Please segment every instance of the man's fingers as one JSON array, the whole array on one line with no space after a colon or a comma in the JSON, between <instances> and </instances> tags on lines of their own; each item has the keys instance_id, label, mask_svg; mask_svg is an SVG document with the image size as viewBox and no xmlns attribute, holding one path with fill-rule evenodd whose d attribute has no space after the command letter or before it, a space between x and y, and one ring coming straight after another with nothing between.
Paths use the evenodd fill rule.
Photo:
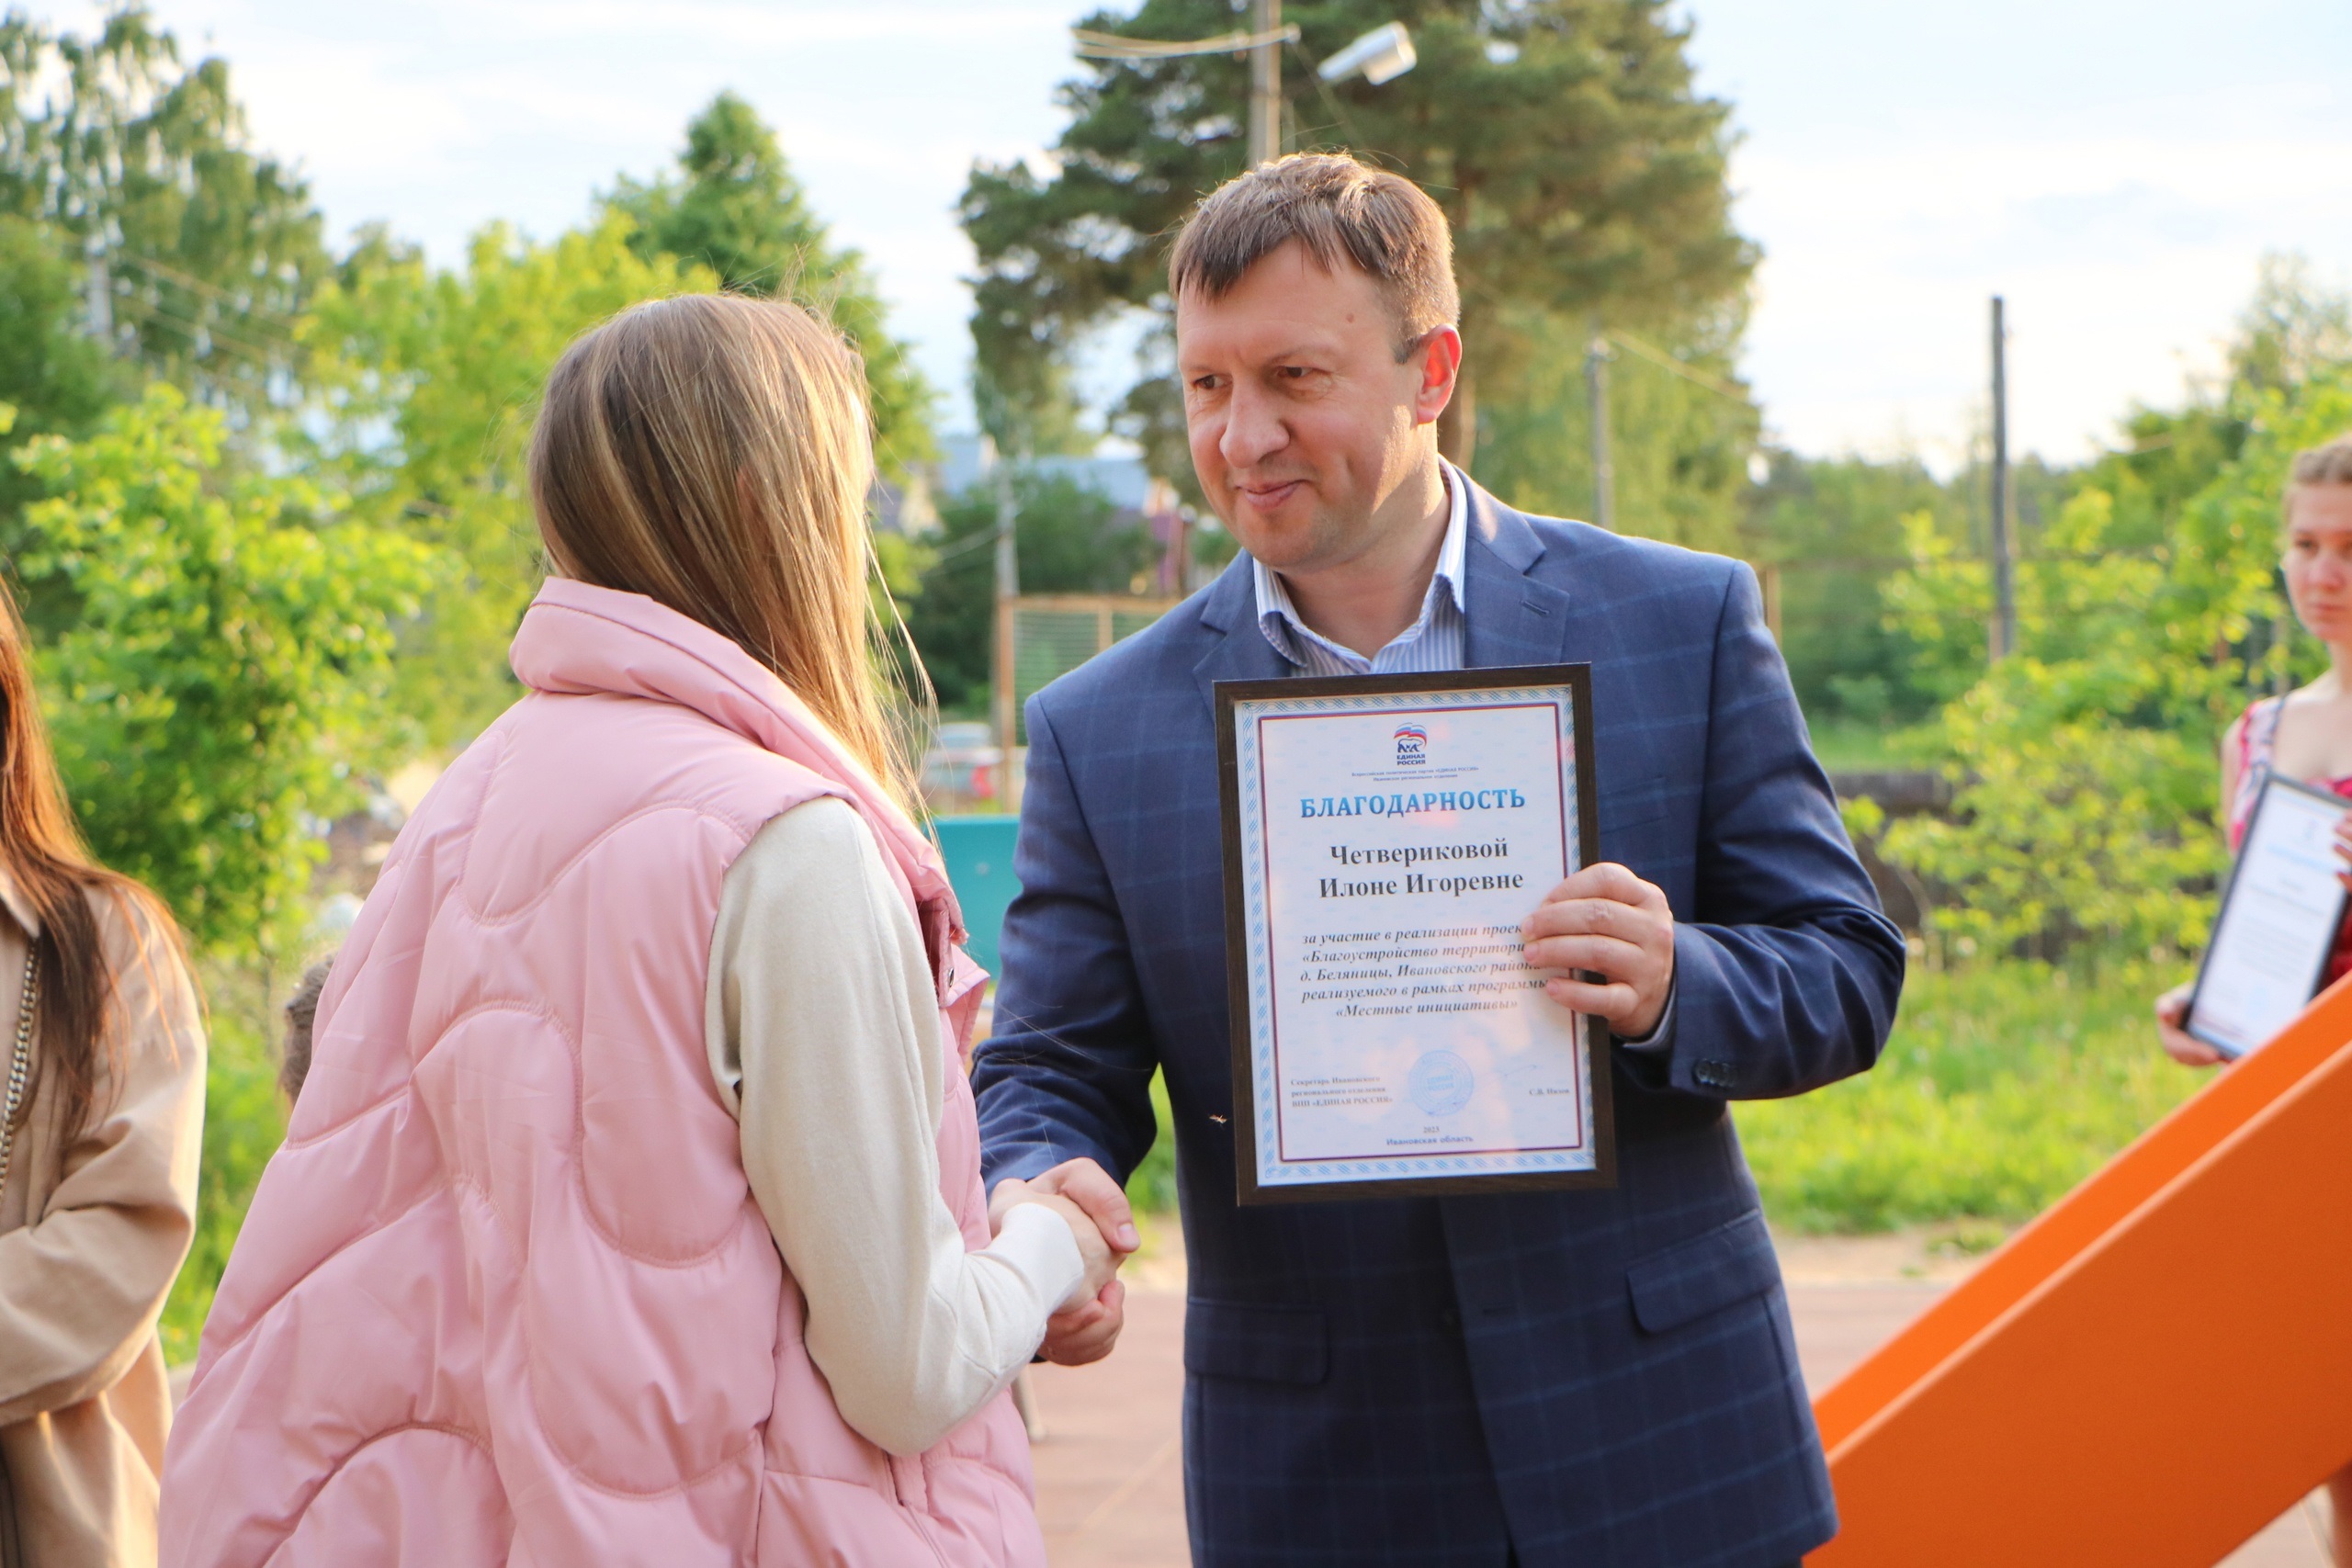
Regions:
<instances>
[{"instance_id":1,"label":"man's fingers","mask_svg":"<svg viewBox=\"0 0 2352 1568\"><path fill-rule=\"evenodd\" d=\"M1554 977L1545 982L1546 994L1555 1001L1574 1011L1600 1017L1616 1025L1630 1016L1640 1002L1638 994L1633 985L1619 982L1599 985L1564 977Z\"/></svg>"},{"instance_id":2,"label":"man's fingers","mask_svg":"<svg viewBox=\"0 0 2352 1568\"><path fill-rule=\"evenodd\" d=\"M1662 892L1618 863L1603 862L1578 870L1555 887L1545 897L1546 906L1565 900L1594 899L1655 909L1667 907Z\"/></svg>"},{"instance_id":3,"label":"man's fingers","mask_svg":"<svg viewBox=\"0 0 2352 1568\"><path fill-rule=\"evenodd\" d=\"M1040 1185L1050 1183L1054 1190L1083 1210L1095 1223L1107 1245L1119 1253L1134 1252L1139 1246L1139 1235L1133 1222L1130 1205L1122 1188L1093 1160L1082 1158L1065 1162L1040 1178Z\"/></svg>"},{"instance_id":4,"label":"man's fingers","mask_svg":"<svg viewBox=\"0 0 2352 1568\"><path fill-rule=\"evenodd\" d=\"M1660 922L1653 913L1621 901L1598 898L1577 898L1544 903L1522 920L1521 930L1524 940L1537 940L1551 936L1588 934L1617 936L1631 939L1657 929Z\"/></svg>"},{"instance_id":5,"label":"man's fingers","mask_svg":"<svg viewBox=\"0 0 2352 1568\"><path fill-rule=\"evenodd\" d=\"M1634 979L1658 961L1648 950L1624 940L1608 936L1580 935L1543 938L1528 943L1523 951L1529 966L1541 970L1593 971L1611 979Z\"/></svg>"},{"instance_id":6,"label":"man's fingers","mask_svg":"<svg viewBox=\"0 0 2352 1568\"><path fill-rule=\"evenodd\" d=\"M1111 1351L1123 1325L1124 1284L1115 1280L1106 1284L1095 1299L1049 1319L1046 1337L1041 1348L1047 1360L1058 1365L1081 1366L1101 1359Z\"/></svg>"}]
</instances>

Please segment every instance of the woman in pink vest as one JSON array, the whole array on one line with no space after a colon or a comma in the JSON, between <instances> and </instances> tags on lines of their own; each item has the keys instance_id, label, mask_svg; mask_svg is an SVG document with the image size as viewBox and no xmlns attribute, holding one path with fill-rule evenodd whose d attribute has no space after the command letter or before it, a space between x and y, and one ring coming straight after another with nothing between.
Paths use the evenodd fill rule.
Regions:
<instances>
[{"instance_id":1,"label":"woman in pink vest","mask_svg":"<svg viewBox=\"0 0 2352 1568\"><path fill-rule=\"evenodd\" d=\"M552 372L529 459L534 502L554 573L523 620L510 659L527 694L451 766L402 832L319 1001L310 1076L225 1275L164 1468L162 1560L174 1567L538 1564L1044 1564L1023 1434L1005 1390L1057 1310L1088 1311L1133 1235L1115 1194L1013 1207L991 1238L962 1055L980 987L937 855L908 815L913 797L873 680L865 508L872 472L861 366L838 336L794 306L703 295L639 305L579 340Z\"/></svg>"}]
</instances>

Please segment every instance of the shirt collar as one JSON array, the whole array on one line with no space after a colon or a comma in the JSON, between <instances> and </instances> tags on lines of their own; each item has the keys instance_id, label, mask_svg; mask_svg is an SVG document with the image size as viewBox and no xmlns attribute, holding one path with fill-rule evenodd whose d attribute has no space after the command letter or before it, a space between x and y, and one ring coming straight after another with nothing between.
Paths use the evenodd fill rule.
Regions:
<instances>
[{"instance_id":1,"label":"shirt collar","mask_svg":"<svg viewBox=\"0 0 2352 1568\"><path fill-rule=\"evenodd\" d=\"M1420 620L1425 621L1442 587L1458 613L1466 611L1464 578L1466 546L1467 479L1452 463L1440 459L1441 475L1448 495L1448 525L1435 571L1423 604ZM1279 649L1287 648L1283 631L1309 632L1299 617L1279 573L1252 558L1258 617Z\"/></svg>"}]
</instances>

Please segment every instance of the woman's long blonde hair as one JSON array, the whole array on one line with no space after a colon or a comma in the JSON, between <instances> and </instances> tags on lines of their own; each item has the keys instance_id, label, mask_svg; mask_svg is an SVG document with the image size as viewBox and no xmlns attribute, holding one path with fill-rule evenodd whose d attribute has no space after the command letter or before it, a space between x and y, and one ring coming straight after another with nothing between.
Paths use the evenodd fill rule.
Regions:
<instances>
[{"instance_id":1,"label":"woman's long blonde hair","mask_svg":"<svg viewBox=\"0 0 2352 1568\"><path fill-rule=\"evenodd\" d=\"M865 508L874 473L863 361L839 333L794 304L728 295L685 295L634 305L576 340L551 371L529 451L529 479L539 530L556 571L580 581L646 595L727 636L777 675L908 810L917 808L908 746L916 730L911 702L885 701L899 664L881 643L867 584L875 573Z\"/></svg>"}]
</instances>

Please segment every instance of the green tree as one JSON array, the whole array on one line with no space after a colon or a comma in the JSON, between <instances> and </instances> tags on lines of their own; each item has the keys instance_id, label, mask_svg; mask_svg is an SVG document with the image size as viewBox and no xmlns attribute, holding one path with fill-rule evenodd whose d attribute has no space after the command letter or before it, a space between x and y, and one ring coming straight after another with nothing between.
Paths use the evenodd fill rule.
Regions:
<instances>
[{"instance_id":1,"label":"green tree","mask_svg":"<svg viewBox=\"0 0 2352 1568\"><path fill-rule=\"evenodd\" d=\"M2275 584L2281 494L2291 454L2352 428L2352 363L2311 361L2282 385L2245 374L2217 400L2170 417L2137 412L2131 427L2158 434L2094 465L2018 574L2019 648L1945 706L1938 725L1949 773L1959 786L1951 819L1911 818L1887 831L1883 852L1941 886L1951 897L1936 920L1942 932L1973 947L2054 955L2075 946L2098 953L2179 953L2202 941L2224 855L2216 829L2215 739L2250 697L2312 670L2319 654L2275 637L2285 610ZM1987 570L1923 524L1912 526L1913 567L1888 584L1889 611L1922 648L1980 637L1991 600ZM2260 310L2248 317L2248 343L2270 330ZM2211 477L2184 497L2200 470Z\"/></svg>"},{"instance_id":2,"label":"green tree","mask_svg":"<svg viewBox=\"0 0 2352 1568\"><path fill-rule=\"evenodd\" d=\"M905 345L890 336L877 287L858 252L834 245L769 129L741 97L723 92L690 123L676 169L643 184L623 175L605 204L635 225L631 243L643 259L665 255L708 269L730 291L793 299L821 310L855 343L865 360L879 467L894 478L934 452L929 423L932 396Z\"/></svg>"},{"instance_id":3,"label":"green tree","mask_svg":"<svg viewBox=\"0 0 2352 1568\"><path fill-rule=\"evenodd\" d=\"M135 3L111 12L96 38L52 32L17 10L0 17L0 212L44 225L85 268L89 325L110 348L215 401L265 404L299 363L295 323L330 265L321 239L321 220L303 181L288 166L250 148L225 62L212 57L182 70L176 40Z\"/></svg>"},{"instance_id":4,"label":"green tree","mask_svg":"<svg viewBox=\"0 0 2352 1568\"><path fill-rule=\"evenodd\" d=\"M356 513L448 552L458 568L401 633L394 710L415 724L429 748L446 750L466 742L519 694L505 664L505 648L544 572L522 459L546 374L576 334L628 306L649 298L716 287L711 275L662 255L639 256L628 220L617 216L540 245L495 224L476 236L461 270L432 271L419 252L377 233L365 235L318 299L306 334L326 418L303 448L308 470L349 493Z\"/></svg>"},{"instance_id":5,"label":"green tree","mask_svg":"<svg viewBox=\"0 0 2352 1568\"><path fill-rule=\"evenodd\" d=\"M1746 528L1754 559L1779 567L1782 647L1801 704L1813 723L1917 721L1975 678L1983 668L1984 635L1980 626L1961 653L1964 671L1946 689L1937 686L1911 637L1889 618L1880 603L1883 586L1909 559L1905 518L1944 541L1966 540L1965 493L1938 481L1917 460L1815 459L1778 450L1770 455L1769 476L1749 494Z\"/></svg>"},{"instance_id":6,"label":"green tree","mask_svg":"<svg viewBox=\"0 0 2352 1568\"><path fill-rule=\"evenodd\" d=\"M0 214L0 402L15 410L14 431L0 435L0 453L40 435L85 436L115 399L123 378L103 345L83 331L84 310L75 265L58 250L52 231L27 220ZM0 556L15 558L22 555L21 521L24 505L40 492L38 482L0 456ZM45 640L73 615L73 602L52 584L45 592L28 595L27 608L36 640Z\"/></svg>"},{"instance_id":7,"label":"green tree","mask_svg":"<svg viewBox=\"0 0 2352 1568\"><path fill-rule=\"evenodd\" d=\"M381 743L372 726L390 677L391 624L413 614L435 570L432 552L401 534L341 515L333 494L300 478L267 476L222 463L227 421L160 382L80 443L48 434L29 442L19 459L51 493L27 511L30 569L61 576L80 598L80 619L37 654L39 674L71 801L99 859L156 889L207 953L226 959L273 952L306 916L309 876L323 849L306 824L348 802L350 760Z\"/></svg>"},{"instance_id":8,"label":"green tree","mask_svg":"<svg viewBox=\"0 0 2352 1568\"><path fill-rule=\"evenodd\" d=\"M933 682L942 710L961 715L983 716L989 700L994 600L992 568L997 502L988 486L975 486L941 507L942 532L931 540L931 562L907 611L908 626ZM1023 592L1029 593L1128 592L1152 558L1156 547L1146 529L1122 520L1113 502L1063 476L1025 472L1014 479L1015 536Z\"/></svg>"},{"instance_id":9,"label":"green tree","mask_svg":"<svg viewBox=\"0 0 2352 1568\"><path fill-rule=\"evenodd\" d=\"M1453 226L1468 352L1465 374L1441 434L1449 456L1469 461L1488 400L1514 400L1531 357L1512 321L1525 309L1636 327L1692 321L1737 299L1753 266L1755 250L1730 227L1724 170L1728 106L1697 93L1686 51L1690 30L1657 0L1323 0L1287 6L1310 60L1328 57L1362 31L1394 19L1410 26L1420 59L1416 71L1374 89L1360 82L1328 89L1306 68L1284 72L1286 142L1300 149L1345 146L1415 179L1438 200ZM1056 173L1044 179L1022 163L976 164L962 202L962 220L980 259L974 320L981 411L1001 446L1042 450L1037 436L1067 423L1072 361L1091 329L1132 308L1167 313L1162 239L1199 197L1243 168L1247 62L1236 55L1091 63L1060 96L1072 118L1055 147ZM1097 12L1083 25L1139 39L1193 39L1230 31L1236 16L1225 0L1147 0L1132 17ZM1177 404L1166 392L1138 391L1121 409L1128 423L1160 427L1145 445L1159 456Z\"/></svg>"},{"instance_id":10,"label":"green tree","mask_svg":"<svg viewBox=\"0 0 2352 1568\"><path fill-rule=\"evenodd\" d=\"M1673 351L1629 334L1614 351L1607 378L1615 526L1619 531L1722 553L1743 554L1747 459L1758 434L1761 416L1746 389L1733 380L1737 329L1736 318L1719 321L1713 332L1690 333ZM1508 404L1488 400L1483 421L1478 475L1482 483L1515 506L1545 514L1591 518L1595 495L1591 454L1591 403L1584 368L1589 330L1552 313L1527 309L1508 319L1508 329L1526 346L1519 396Z\"/></svg>"}]
</instances>

